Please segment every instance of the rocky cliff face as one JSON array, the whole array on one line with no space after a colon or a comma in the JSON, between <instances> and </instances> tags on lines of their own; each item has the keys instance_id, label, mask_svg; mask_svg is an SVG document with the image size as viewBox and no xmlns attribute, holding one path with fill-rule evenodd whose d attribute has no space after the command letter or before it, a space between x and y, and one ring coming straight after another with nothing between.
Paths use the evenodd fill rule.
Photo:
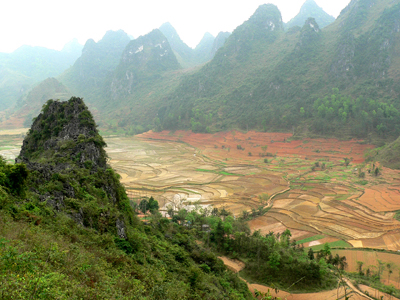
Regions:
<instances>
[{"instance_id":1,"label":"rocky cliff face","mask_svg":"<svg viewBox=\"0 0 400 300\"><path fill-rule=\"evenodd\" d=\"M72 97L69 101L63 102L49 100L35 120L23 143L20 154L16 161L25 163L30 171L29 179L32 192L42 201L53 207L56 211L65 213L81 225L103 231L110 231L122 238L126 238L124 226L125 218L122 209L129 204L124 190L119 182L118 177L107 164L107 156L104 149L105 143L99 134L92 116L81 98Z\"/></svg>"}]
</instances>

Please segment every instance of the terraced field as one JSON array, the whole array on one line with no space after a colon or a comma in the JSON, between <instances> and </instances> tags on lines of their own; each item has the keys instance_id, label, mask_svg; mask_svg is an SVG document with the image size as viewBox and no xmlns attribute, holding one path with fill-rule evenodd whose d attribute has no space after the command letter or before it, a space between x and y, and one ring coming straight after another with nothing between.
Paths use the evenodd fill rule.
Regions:
<instances>
[{"instance_id":1,"label":"terraced field","mask_svg":"<svg viewBox=\"0 0 400 300\"><path fill-rule=\"evenodd\" d=\"M133 198L150 195L156 198L164 209L169 205L176 207L198 203L204 206L222 207L238 215L244 210L260 207L260 201L256 196L265 192L278 193L288 188L288 183L280 174L252 164L242 163L232 164L210 158L203 154L201 150L183 143L169 142L145 141L138 139L117 137L107 139L108 149L111 164L121 175L122 181L127 188L129 195Z\"/></svg>"},{"instance_id":2,"label":"terraced field","mask_svg":"<svg viewBox=\"0 0 400 300\"><path fill-rule=\"evenodd\" d=\"M150 132L134 137L106 137L111 165L118 171L130 197L138 200L143 196L154 196L164 210L170 205L177 209L184 206L191 208L196 206L224 208L238 215L244 210L257 209L260 205L272 207L267 214L250 221L250 227L266 235L269 231L282 232L287 228L291 230L293 237L304 245L317 249L327 242L336 247L366 247L400 251L400 222L393 217L400 208L400 172L381 167L381 176L372 176L372 165L363 163L363 152L373 146L357 141L317 140L289 141L292 135L283 133L230 132L211 134L195 134L188 132L168 132L154 133ZM14 131L0 131L0 154L12 162L18 154L25 129ZM347 168L342 161L345 157L353 159ZM360 167L365 174L365 178L359 178Z\"/></svg>"},{"instance_id":3,"label":"terraced field","mask_svg":"<svg viewBox=\"0 0 400 300\"><path fill-rule=\"evenodd\" d=\"M356 141L316 140L290 141L291 134L249 132L245 134L238 132L212 134L196 134L185 132L165 132L157 133L150 132L134 137L109 137L105 139L108 145L107 151L110 158L110 164L118 171L131 199L139 201L144 196L154 196L165 213L168 206L194 208L199 206L225 208L237 216L243 212L263 206L271 206L269 213L249 221L250 228L265 234L271 231L278 233L290 228L293 238L306 247L312 247L316 250L322 248L324 243L329 243L331 247L368 248L391 250L397 252L387 253L359 249L347 250L334 250L333 254L345 255L348 260L348 271L356 271L357 261L364 261L364 267L378 268L378 260L393 264L394 270L390 278L387 269L383 272L381 282L398 287L400 280L398 268L400 263L400 224L394 217L400 209L400 172L382 167L380 176L372 176L374 165L363 163L363 152L373 146ZM0 130L0 154L11 162L18 155L26 129L14 130ZM289 299L336 299L335 291L314 294L290 295L283 292L278 296L285 296ZM344 164L344 157L352 160L348 168ZM252 284L252 288L261 290L265 287ZM359 178L360 171L365 172L365 177ZM364 298L353 293L355 299ZM378 293L372 289L369 293Z\"/></svg>"},{"instance_id":4,"label":"terraced field","mask_svg":"<svg viewBox=\"0 0 400 300\"><path fill-rule=\"evenodd\" d=\"M357 140L347 141L312 139L290 141L291 135L282 133L230 132L211 134L196 134L180 131L155 133L150 131L135 138L112 138L107 140L112 164L122 175L124 183L133 195L155 195L164 207L171 204L175 206L197 201L206 206L223 207L238 215L244 210L248 210L263 205L270 205L271 209L267 214L250 221L251 228L264 234L270 231L282 232L288 227L296 240L303 240L315 236L322 237L303 244L318 249L325 241L336 247L368 247L392 250L400 250L400 222L394 219L395 212L400 209L400 173L389 169L381 168L381 176L373 176L371 170L375 165L363 163L363 152L373 147ZM349 166L345 166L343 158L348 158L352 161ZM262 203L258 197L267 195L267 201ZM359 175L360 169L366 174L362 179Z\"/></svg>"}]
</instances>

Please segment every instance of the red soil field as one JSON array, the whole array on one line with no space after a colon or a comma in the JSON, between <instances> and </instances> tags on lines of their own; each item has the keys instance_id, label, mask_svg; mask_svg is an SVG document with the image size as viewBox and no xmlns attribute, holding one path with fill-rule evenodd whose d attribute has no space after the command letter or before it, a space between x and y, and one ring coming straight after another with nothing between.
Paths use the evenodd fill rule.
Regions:
<instances>
[{"instance_id":1,"label":"red soil field","mask_svg":"<svg viewBox=\"0 0 400 300\"><path fill-rule=\"evenodd\" d=\"M363 195L359 199L360 203L377 212L381 212L392 211L400 210L400 187L391 185L378 185L370 188L366 188Z\"/></svg>"},{"instance_id":2,"label":"red soil field","mask_svg":"<svg viewBox=\"0 0 400 300\"><path fill-rule=\"evenodd\" d=\"M275 133L257 132L251 131L244 133L238 131L222 132L213 134L195 133L188 131L181 131L171 132L167 131L157 132L150 131L137 136L142 138L186 142L207 152L207 155L213 155L224 158L229 150L229 157L245 158L251 160L259 159L259 153L270 153L279 156L290 156L315 160L319 158L325 158L331 161L341 160L346 157L354 159L352 161L356 164L364 161L363 154L365 150L375 147L371 145L363 144L359 140L341 141L334 139L310 139L287 141L293 135L289 133ZM244 150L236 149L239 144ZM266 151L261 150L263 146L267 146ZM251 152L252 156L247 155Z\"/></svg>"}]
</instances>

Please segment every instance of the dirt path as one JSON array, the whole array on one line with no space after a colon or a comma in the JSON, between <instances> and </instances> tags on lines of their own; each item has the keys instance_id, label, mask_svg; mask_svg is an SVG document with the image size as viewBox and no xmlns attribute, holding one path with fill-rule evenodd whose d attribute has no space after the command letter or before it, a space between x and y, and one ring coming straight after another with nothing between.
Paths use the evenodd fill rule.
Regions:
<instances>
[{"instance_id":1,"label":"dirt path","mask_svg":"<svg viewBox=\"0 0 400 300\"><path fill-rule=\"evenodd\" d=\"M270 292L274 296L280 297L282 299L301 300L336 299L337 297L337 291L336 289L329 291L327 291L316 293L292 294L284 291L279 291L276 293L274 289L263 285L257 284L252 284L248 282L244 279L239 276L240 279L247 283L249 290L254 294L255 290L265 293ZM229 269L236 273L240 272L245 266L245 264L238 260L228 258L228 257L221 256L217 258L220 258ZM361 291L356 288L347 278L344 278L345 282L352 291L348 294L352 293L352 299L356 300L360 300L367 299L372 300L374 299L366 295Z\"/></svg>"},{"instance_id":2,"label":"dirt path","mask_svg":"<svg viewBox=\"0 0 400 300\"><path fill-rule=\"evenodd\" d=\"M352 284L349 279L345 278L342 279L346 282L346 283L353 291L361 296L362 296L367 299L374 300L374 299L366 295Z\"/></svg>"}]
</instances>

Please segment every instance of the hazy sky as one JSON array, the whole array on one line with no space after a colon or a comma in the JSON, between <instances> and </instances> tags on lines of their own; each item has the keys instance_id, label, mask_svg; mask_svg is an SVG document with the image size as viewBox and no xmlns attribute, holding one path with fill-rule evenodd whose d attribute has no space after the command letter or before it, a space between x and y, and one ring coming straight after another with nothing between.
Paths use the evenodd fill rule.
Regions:
<instances>
[{"instance_id":1,"label":"hazy sky","mask_svg":"<svg viewBox=\"0 0 400 300\"><path fill-rule=\"evenodd\" d=\"M136 0L95 1L91 0L4 0L1 5L0 16L0 52L10 52L23 45L42 46L60 50L67 41L77 38L83 45L89 37L97 41L104 35L107 30L116 30L121 29L135 37L145 34L158 27L165 22L170 22L177 31L182 40L193 48L207 31L215 36L221 31L232 31L250 17L259 5L266 3L274 3L280 9L284 22L288 21L298 13L305 0L272 0L268 1L256 0ZM317 4L332 16L337 17L342 10L351 0L315 0Z\"/></svg>"}]
</instances>

